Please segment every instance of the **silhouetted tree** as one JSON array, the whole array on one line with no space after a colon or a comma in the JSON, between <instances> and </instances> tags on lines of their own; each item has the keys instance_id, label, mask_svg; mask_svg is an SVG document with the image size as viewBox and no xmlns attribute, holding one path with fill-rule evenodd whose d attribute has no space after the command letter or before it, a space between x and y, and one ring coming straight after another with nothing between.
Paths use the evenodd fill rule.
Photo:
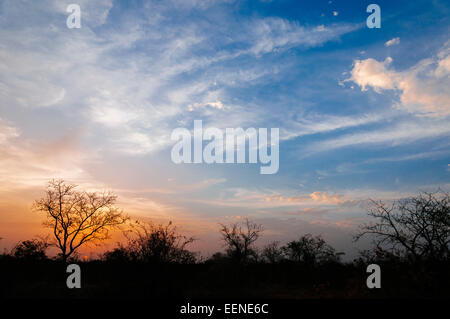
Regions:
<instances>
[{"instance_id":1,"label":"silhouetted tree","mask_svg":"<svg viewBox=\"0 0 450 319\"><path fill-rule=\"evenodd\" d=\"M128 242L127 246L118 248L109 255L110 258L122 258L126 256L132 260L153 263L196 263L196 255L185 248L195 240L193 237L188 237L178 234L176 227L170 222L166 225L157 225L136 221L134 228L127 233Z\"/></svg>"},{"instance_id":2,"label":"silhouetted tree","mask_svg":"<svg viewBox=\"0 0 450 319\"><path fill-rule=\"evenodd\" d=\"M94 192L79 191L75 190L77 185L65 183L63 180L53 180L49 182L45 197L35 201L33 205L34 210L46 213L47 219L43 224L51 229L54 241L53 243L60 251L60 255L64 262L81 246L88 243L92 243L97 244L109 238L109 231L114 228L125 223L129 219L119 209L114 206L117 197L109 192L98 193Z\"/></svg>"},{"instance_id":3,"label":"silhouetted tree","mask_svg":"<svg viewBox=\"0 0 450 319\"><path fill-rule=\"evenodd\" d=\"M326 262L339 261L340 257L343 253L337 253L333 247L326 243L324 239L320 236L314 236L307 234L294 241L292 241L283 246L282 249L288 259L295 262L299 262L304 263L308 265L314 265Z\"/></svg>"},{"instance_id":4,"label":"silhouetted tree","mask_svg":"<svg viewBox=\"0 0 450 319\"><path fill-rule=\"evenodd\" d=\"M228 226L220 223L221 228L220 231L221 235L226 247L227 254L233 259L238 262L247 262L252 256L255 257L256 253L255 249L252 247L255 242L260 236L260 235L263 230L262 226L250 221L247 217L242 224L238 223L235 223Z\"/></svg>"},{"instance_id":5,"label":"silhouetted tree","mask_svg":"<svg viewBox=\"0 0 450 319\"><path fill-rule=\"evenodd\" d=\"M368 249L359 251L359 256L354 260L355 264L365 266L369 264L376 263L384 263L388 262L393 263L397 263L401 261L399 256L392 253L392 252L385 249L379 246L378 246L373 249Z\"/></svg>"},{"instance_id":6,"label":"silhouetted tree","mask_svg":"<svg viewBox=\"0 0 450 319\"><path fill-rule=\"evenodd\" d=\"M449 203L450 199L448 193L429 193L423 192L417 196L397 201L390 204L372 200L369 215L375 218L377 222L363 224L358 234L354 237L355 241L366 235L374 235L374 242L376 246L388 251L397 256L406 257L412 261L427 259L432 260L441 260L450 258L450 208Z\"/></svg>"},{"instance_id":7,"label":"silhouetted tree","mask_svg":"<svg viewBox=\"0 0 450 319\"><path fill-rule=\"evenodd\" d=\"M43 260L47 259L46 253L47 247L48 249L49 244L42 240L36 239L31 240L27 240L19 242L12 250L12 255L17 258L22 259L29 261L36 261Z\"/></svg>"},{"instance_id":8,"label":"silhouetted tree","mask_svg":"<svg viewBox=\"0 0 450 319\"><path fill-rule=\"evenodd\" d=\"M284 258L284 254L282 249L277 241L275 241L268 244L264 247L263 246L262 255L263 260L269 263L277 263L283 260Z\"/></svg>"}]
</instances>

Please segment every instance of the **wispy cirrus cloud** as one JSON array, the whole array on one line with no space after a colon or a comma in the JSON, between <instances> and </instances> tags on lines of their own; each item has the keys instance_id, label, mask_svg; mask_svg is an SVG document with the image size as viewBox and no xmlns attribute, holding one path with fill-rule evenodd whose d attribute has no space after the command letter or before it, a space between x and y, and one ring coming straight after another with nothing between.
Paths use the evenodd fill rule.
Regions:
<instances>
[{"instance_id":1,"label":"wispy cirrus cloud","mask_svg":"<svg viewBox=\"0 0 450 319\"><path fill-rule=\"evenodd\" d=\"M304 116L298 116L298 119L287 122L287 125L282 130L281 138L286 140L298 137L320 133L327 133L340 130L362 126L373 123L376 123L386 119L389 114L385 113L373 114L364 114L353 116L342 116L323 114L315 114Z\"/></svg>"},{"instance_id":2,"label":"wispy cirrus cloud","mask_svg":"<svg viewBox=\"0 0 450 319\"><path fill-rule=\"evenodd\" d=\"M0 49L0 55L4 63L0 65L2 72L0 90L0 102L11 107L44 107L63 108L85 121L98 125L92 127L106 137L102 147L132 155L141 155L164 149L170 145L170 132L182 120L201 116L214 122L213 115L226 110L229 127L255 123L260 113L255 105L254 110L245 110L229 96L228 88L263 77L269 77L271 73L263 64L241 65L238 71L229 70L242 56L251 55L263 59L262 55L299 46L306 48L322 45L356 29L356 25L340 24L328 26L303 26L298 22L276 17L250 19L242 25L232 24L226 36L217 38L213 31L218 28L214 25L203 25L193 22L183 25L175 24L163 4L155 4L142 12L150 20L138 19L132 24L126 19L117 22L121 27L113 26L108 18L114 2L107 0L94 3L88 1L80 3L84 25L78 30L68 30L65 25L66 12L63 3L48 1L47 12L39 5L40 18L47 16L52 27L45 29L34 29L27 26L36 23L32 15L29 21L12 29L8 27L9 20L19 13L13 13L3 24L2 35L4 47ZM18 8L16 3L5 4L3 18ZM217 74L209 74L206 67L219 66ZM200 5L194 1L189 7ZM211 42L217 48L211 51ZM159 28L151 27L155 22Z\"/></svg>"},{"instance_id":3,"label":"wispy cirrus cloud","mask_svg":"<svg viewBox=\"0 0 450 319\"><path fill-rule=\"evenodd\" d=\"M82 29L66 28L66 3L59 1L5 1L0 1L0 117L0 188L4 202L14 191L18 198L23 190L33 188L35 199L49 178L62 177L88 190L113 189L119 196L119 206L142 217L179 220L204 232L217 232L217 222L251 216L268 225L266 234L278 233L282 238L290 232L347 229L364 213L363 200L369 196L387 199L405 195L391 185L376 183L375 175L396 177L397 172L374 170L373 175L363 177L365 189L351 189L356 182L347 177L357 171L365 175L375 148L384 167L413 159L437 159L434 168L440 173L411 184L416 189L432 180L442 181L449 172L441 167L446 156L445 145L449 132L445 121L449 67L448 52L443 47L436 55L419 42L420 54L405 54L404 47L411 41L410 30L389 30L402 36L400 46L395 38L386 43L364 36L364 26L349 18L353 6L331 9L328 15L319 16L323 10L280 10L286 6L303 6L303 2L256 2L251 5L229 1L176 0L135 2L81 0ZM175 127L192 128L194 119L202 119L205 127L280 127L282 141L280 147L280 173L270 178L256 176L242 165L174 165L167 154L171 145L170 134ZM303 156L334 149L335 155L299 159L290 157L289 150L301 150ZM338 83L343 73L363 49L365 54L352 67L350 81ZM401 145L390 157L383 153ZM351 147L365 148L363 152L342 149ZM393 59L380 59L386 50ZM348 82L364 91L346 88Z\"/></svg>"},{"instance_id":4,"label":"wispy cirrus cloud","mask_svg":"<svg viewBox=\"0 0 450 319\"><path fill-rule=\"evenodd\" d=\"M355 30L361 27L361 25L341 24L337 24L328 26L320 25L312 27L305 27L296 21L291 21L279 18L266 18L252 21L250 25L251 33L250 31L252 45L249 51L257 56L266 53L272 52L276 50L286 49L298 46L310 47L322 45L326 42L339 39L341 35Z\"/></svg>"},{"instance_id":5,"label":"wispy cirrus cloud","mask_svg":"<svg viewBox=\"0 0 450 319\"><path fill-rule=\"evenodd\" d=\"M450 135L450 128L446 121L437 121L430 120L426 121L407 121L378 129L354 133L345 134L341 136L327 139L319 142L313 143L306 148L306 152L314 153L333 150L345 147L354 146L382 145L385 147L392 147L404 144L407 144L423 140L435 138L441 136L446 136Z\"/></svg>"}]
</instances>

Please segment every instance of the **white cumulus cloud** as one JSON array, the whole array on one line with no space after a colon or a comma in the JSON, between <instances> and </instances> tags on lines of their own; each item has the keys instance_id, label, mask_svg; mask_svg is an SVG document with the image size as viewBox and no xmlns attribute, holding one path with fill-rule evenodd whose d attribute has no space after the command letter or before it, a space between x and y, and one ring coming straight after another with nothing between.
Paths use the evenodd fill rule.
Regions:
<instances>
[{"instance_id":1,"label":"white cumulus cloud","mask_svg":"<svg viewBox=\"0 0 450 319\"><path fill-rule=\"evenodd\" d=\"M400 38L398 37L396 37L392 39L387 41L386 43L385 41L385 46L387 47L400 44Z\"/></svg>"},{"instance_id":2,"label":"white cumulus cloud","mask_svg":"<svg viewBox=\"0 0 450 319\"><path fill-rule=\"evenodd\" d=\"M404 108L412 113L429 116L446 116L450 114L450 76L450 51L448 44L434 57L424 59L408 69L401 71L397 71L390 67L392 60L389 56L385 61L380 61L370 58L363 60L356 60L351 71L351 76L347 81L352 81L361 87L362 91L366 91L369 87L380 93L385 90L393 90L398 94L399 100L399 106Z\"/></svg>"}]
</instances>

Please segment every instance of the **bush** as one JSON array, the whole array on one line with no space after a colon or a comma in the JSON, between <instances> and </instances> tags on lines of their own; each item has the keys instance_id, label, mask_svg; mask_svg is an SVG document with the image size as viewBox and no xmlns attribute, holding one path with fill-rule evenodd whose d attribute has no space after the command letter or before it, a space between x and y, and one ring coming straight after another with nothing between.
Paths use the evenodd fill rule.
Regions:
<instances>
[{"instance_id":1,"label":"bush","mask_svg":"<svg viewBox=\"0 0 450 319\"><path fill-rule=\"evenodd\" d=\"M26 240L19 243L13 248L12 253L13 256L19 259L24 259L28 261L36 261L49 259L46 255L46 251L49 245L44 241L36 239L32 240Z\"/></svg>"}]
</instances>

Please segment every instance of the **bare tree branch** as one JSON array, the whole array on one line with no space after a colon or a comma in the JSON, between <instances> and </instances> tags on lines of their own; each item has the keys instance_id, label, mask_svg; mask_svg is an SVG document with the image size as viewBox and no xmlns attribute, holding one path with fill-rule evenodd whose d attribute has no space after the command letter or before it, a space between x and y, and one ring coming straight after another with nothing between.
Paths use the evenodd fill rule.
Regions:
<instances>
[{"instance_id":1,"label":"bare tree branch","mask_svg":"<svg viewBox=\"0 0 450 319\"><path fill-rule=\"evenodd\" d=\"M423 192L417 196L397 201L389 205L380 201L371 201L371 207L368 214L377 221L362 225L359 232L354 237L355 241L366 235L374 235L374 243L381 249L387 249L414 260L419 260L424 258L433 259L444 259L450 257L449 245L450 243L450 206L449 194L438 191L434 193Z\"/></svg>"},{"instance_id":2,"label":"bare tree branch","mask_svg":"<svg viewBox=\"0 0 450 319\"><path fill-rule=\"evenodd\" d=\"M114 206L117 197L108 191L101 194L75 190L77 185L65 183L64 180L53 180L49 182L44 198L34 201L33 210L44 212L48 215L44 225L52 229L54 240L54 244L60 251L61 257L65 261L76 252L78 248L87 243L93 243L97 244L109 238L109 231L125 223L129 219L119 209Z\"/></svg>"}]
</instances>

